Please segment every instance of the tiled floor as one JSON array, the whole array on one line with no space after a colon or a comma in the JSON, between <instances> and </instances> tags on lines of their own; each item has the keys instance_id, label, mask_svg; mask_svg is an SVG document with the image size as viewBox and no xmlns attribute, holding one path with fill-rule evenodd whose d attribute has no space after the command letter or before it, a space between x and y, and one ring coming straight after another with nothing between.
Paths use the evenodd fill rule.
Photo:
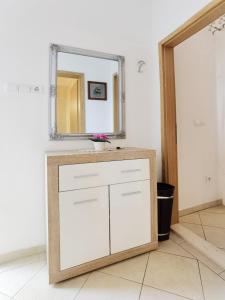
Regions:
<instances>
[{"instance_id":1,"label":"tiled floor","mask_svg":"<svg viewBox=\"0 0 225 300\"><path fill-rule=\"evenodd\" d=\"M220 205L222 206L218 206L204 210L200 211L200 212L181 217L180 222L186 227L201 237L205 239L213 244L217 247L225 250L225 206Z\"/></svg>"},{"instance_id":2,"label":"tiled floor","mask_svg":"<svg viewBox=\"0 0 225 300\"><path fill-rule=\"evenodd\" d=\"M161 242L158 250L134 258L73 279L65 281L56 285L48 285L48 279L46 261L44 255L39 255L8 263L0 266L0 300L76 300L174 300L190 299L195 300L225 300L225 272L204 257L179 237L172 233L170 241Z\"/></svg>"}]
</instances>

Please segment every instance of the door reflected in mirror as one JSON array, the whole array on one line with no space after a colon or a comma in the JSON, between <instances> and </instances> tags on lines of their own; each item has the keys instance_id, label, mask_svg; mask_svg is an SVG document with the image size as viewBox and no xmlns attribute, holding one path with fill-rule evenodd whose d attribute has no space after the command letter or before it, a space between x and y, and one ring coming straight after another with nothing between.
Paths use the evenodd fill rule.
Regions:
<instances>
[{"instance_id":1,"label":"door reflected in mirror","mask_svg":"<svg viewBox=\"0 0 225 300\"><path fill-rule=\"evenodd\" d=\"M72 72L58 71L57 74L57 130L59 134L68 133L85 133L85 110L84 87L84 74Z\"/></svg>"},{"instance_id":2,"label":"door reflected in mirror","mask_svg":"<svg viewBox=\"0 0 225 300\"><path fill-rule=\"evenodd\" d=\"M124 127L124 101L123 97L124 93L123 88L123 57L100 53L80 49L63 47L63 46L52 45L52 60L53 66L51 72L51 79L55 86L55 94L50 96L54 99L51 103L51 117L52 115L51 125L55 125L51 130L51 138L72 137L80 136L87 137L95 133L106 133L112 136L121 137L125 136ZM56 107L52 107L54 100Z\"/></svg>"}]
</instances>

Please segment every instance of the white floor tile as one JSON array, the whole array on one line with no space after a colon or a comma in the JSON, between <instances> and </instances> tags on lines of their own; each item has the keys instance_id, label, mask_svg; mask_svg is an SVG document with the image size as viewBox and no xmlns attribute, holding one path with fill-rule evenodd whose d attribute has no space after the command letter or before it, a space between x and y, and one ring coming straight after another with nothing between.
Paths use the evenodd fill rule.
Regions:
<instances>
[{"instance_id":1,"label":"white floor tile","mask_svg":"<svg viewBox=\"0 0 225 300\"><path fill-rule=\"evenodd\" d=\"M201 225L193 224L186 223L182 223L182 225L196 234L202 238L205 239L204 233Z\"/></svg>"},{"instance_id":2,"label":"white floor tile","mask_svg":"<svg viewBox=\"0 0 225 300\"><path fill-rule=\"evenodd\" d=\"M222 279L209 269L207 267L200 263L200 269L202 281L204 292L205 300L224 300L225 298L225 281Z\"/></svg>"},{"instance_id":3,"label":"white floor tile","mask_svg":"<svg viewBox=\"0 0 225 300\"><path fill-rule=\"evenodd\" d=\"M144 285L142 291L141 295L140 300L181 300L188 299L180 296L179 296L166 292L149 287L145 286Z\"/></svg>"},{"instance_id":4,"label":"white floor tile","mask_svg":"<svg viewBox=\"0 0 225 300\"><path fill-rule=\"evenodd\" d=\"M115 277L111 275L104 274L99 272L93 272L81 290L76 300L138 300L141 288L141 285L127 280Z\"/></svg>"},{"instance_id":5,"label":"white floor tile","mask_svg":"<svg viewBox=\"0 0 225 300\"><path fill-rule=\"evenodd\" d=\"M185 241L184 240L174 232L172 230L170 233L170 240L174 241L175 243L180 245L181 244Z\"/></svg>"},{"instance_id":6,"label":"white floor tile","mask_svg":"<svg viewBox=\"0 0 225 300\"><path fill-rule=\"evenodd\" d=\"M48 276L47 265L13 298L16 300L65 300L73 300L78 293L80 289L90 274L77 277L51 286L48 282Z\"/></svg>"},{"instance_id":7,"label":"white floor tile","mask_svg":"<svg viewBox=\"0 0 225 300\"><path fill-rule=\"evenodd\" d=\"M206 265L215 272L219 274L220 273L223 271L223 268L214 263L214 262L204 255L194 247L188 243L184 242L186 243L182 243L182 247L189 252L200 261Z\"/></svg>"},{"instance_id":8,"label":"white floor tile","mask_svg":"<svg viewBox=\"0 0 225 300\"><path fill-rule=\"evenodd\" d=\"M204 213L200 213L200 217L201 219L202 225L218 227L225 228L225 215L223 214L218 214Z\"/></svg>"},{"instance_id":9,"label":"white floor tile","mask_svg":"<svg viewBox=\"0 0 225 300\"><path fill-rule=\"evenodd\" d=\"M10 300L10 297L7 296L0 293L0 300Z\"/></svg>"},{"instance_id":10,"label":"white floor tile","mask_svg":"<svg viewBox=\"0 0 225 300\"><path fill-rule=\"evenodd\" d=\"M176 255L180 255L181 256L193 258L193 256L181 247L171 240L166 240L168 241L159 242L159 247L157 251L168 253Z\"/></svg>"},{"instance_id":11,"label":"white floor tile","mask_svg":"<svg viewBox=\"0 0 225 300\"><path fill-rule=\"evenodd\" d=\"M11 269L0 274L0 292L1 292L12 297L13 296L27 283L27 281L31 279L46 263L46 262L42 260L40 261L25 265L15 269Z\"/></svg>"},{"instance_id":12,"label":"white floor tile","mask_svg":"<svg viewBox=\"0 0 225 300\"><path fill-rule=\"evenodd\" d=\"M158 252L150 253L150 256L145 278L144 280L144 284L153 287L160 289L182 296L190 298L194 300L203 300L202 290L197 261L193 259Z\"/></svg>"},{"instance_id":13,"label":"white floor tile","mask_svg":"<svg viewBox=\"0 0 225 300\"><path fill-rule=\"evenodd\" d=\"M221 228L214 227L204 226L204 230L206 238L206 239L214 245L219 248L224 248L225 250L225 229ZM225 219L225 214L224 217Z\"/></svg>"},{"instance_id":14,"label":"white floor tile","mask_svg":"<svg viewBox=\"0 0 225 300\"><path fill-rule=\"evenodd\" d=\"M147 254L141 255L127 260L110 266L99 270L101 272L117 276L126 279L140 283L142 283L147 263L149 254L148 252Z\"/></svg>"},{"instance_id":15,"label":"white floor tile","mask_svg":"<svg viewBox=\"0 0 225 300\"><path fill-rule=\"evenodd\" d=\"M198 213L194 213L192 214L191 214L184 216L179 218L181 219L179 219L181 223L186 223L197 224L201 224L201 221L199 217Z\"/></svg>"}]
</instances>

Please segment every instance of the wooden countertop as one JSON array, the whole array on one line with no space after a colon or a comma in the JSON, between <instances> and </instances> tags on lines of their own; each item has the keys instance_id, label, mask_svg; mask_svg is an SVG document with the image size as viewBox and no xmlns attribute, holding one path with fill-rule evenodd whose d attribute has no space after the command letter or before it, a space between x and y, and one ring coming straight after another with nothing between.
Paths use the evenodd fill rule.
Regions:
<instances>
[{"instance_id":1,"label":"wooden countertop","mask_svg":"<svg viewBox=\"0 0 225 300\"><path fill-rule=\"evenodd\" d=\"M123 160L128 159L149 158L149 156L155 157L156 151L152 149L128 147L126 148L117 149L115 148L110 148L103 151L97 151L90 149L83 149L71 151L60 151L52 152L50 151L46 152L46 159L48 164L69 164L80 163L97 162L102 161Z\"/></svg>"}]
</instances>

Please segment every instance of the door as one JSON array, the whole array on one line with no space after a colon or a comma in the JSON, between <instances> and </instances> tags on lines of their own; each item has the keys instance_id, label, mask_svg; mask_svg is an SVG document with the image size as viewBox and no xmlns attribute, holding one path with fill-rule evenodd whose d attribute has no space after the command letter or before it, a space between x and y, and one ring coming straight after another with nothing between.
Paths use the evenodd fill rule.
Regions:
<instances>
[{"instance_id":1,"label":"door","mask_svg":"<svg viewBox=\"0 0 225 300\"><path fill-rule=\"evenodd\" d=\"M151 211L150 202L150 180L145 180L141 181L119 184L110 186L110 224L111 254L115 253L146 244L151 242L151 218L150 209Z\"/></svg>"},{"instance_id":2,"label":"door","mask_svg":"<svg viewBox=\"0 0 225 300\"><path fill-rule=\"evenodd\" d=\"M109 210L108 187L99 187L93 188L63 192L59 192L60 229L60 266L62 270L109 255Z\"/></svg>"},{"instance_id":3,"label":"door","mask_svg":"<svg viewBox=\"0 0 225 300\"><path fill-rule=\"evenodd\" d=\"M85 105L84 94L84 74L62 71L58 71L57 74L57 132L62 134L69 133L85 133L85 113L84 109Z\"/></svg>"}]
</instances>

